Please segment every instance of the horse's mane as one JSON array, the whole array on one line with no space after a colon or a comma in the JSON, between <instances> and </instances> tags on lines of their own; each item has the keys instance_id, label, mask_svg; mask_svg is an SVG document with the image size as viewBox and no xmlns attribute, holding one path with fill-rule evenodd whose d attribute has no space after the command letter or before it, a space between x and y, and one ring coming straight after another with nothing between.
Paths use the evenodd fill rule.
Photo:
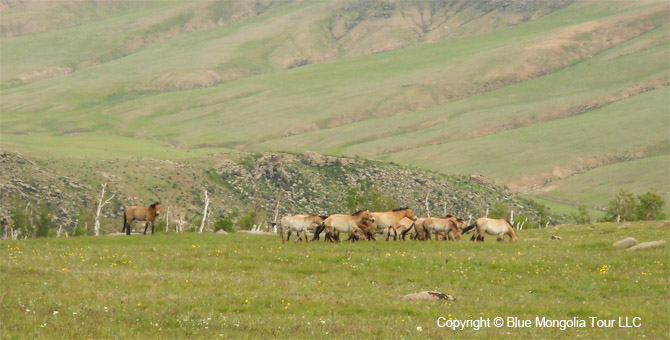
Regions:
<instances>
[{"instance_id":1,"label":"horse's mane","mask_svg":"<svg viewBox=\"0 0 670 340\"><path fill-rule=\"evenodd\" d=\"M402 207L394 209L391 211L400 211L410 209L407 207Z\"/></svg>"},{"instance_id":2,"label":"horse's mane","mask_svg":"<svg viewBox=\"0 0 670 340\"><path fill-rule=\"evenodd\" d=\"M360 214L366 210L360 210L355 213L350 216L356 216Z\"/></svg>"},{"instance_id":3,"label":"horse's mane","mask_svg":"<svg viewBox=\"0 0 670 340\"><path fill-rule=\"evenodd\" d=\"M455 217L453 215L449 214L448 214L443 218L448 218Z\"/></svg>"},{"instance_id":4,"label":"horse's mane","mask_svg":"<svg viewBox=\"0 0 670 340\"><path fill-rule=\"evenodd\" d=\"M325 220L326 219L330 216L322 215L320 215L319 217Z\"/></svg>"}]
</instances>

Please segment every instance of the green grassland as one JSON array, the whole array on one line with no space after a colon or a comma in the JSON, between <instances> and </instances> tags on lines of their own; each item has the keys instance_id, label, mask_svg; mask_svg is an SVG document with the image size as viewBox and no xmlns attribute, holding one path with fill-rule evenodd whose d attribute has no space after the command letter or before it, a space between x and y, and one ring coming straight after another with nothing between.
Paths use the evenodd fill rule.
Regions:
<instances>
[{"instance_id":1,"label":"green grassland","mask_svg":"<svg viewBox=\"0 0 670 340\"><path fill-rule=\"evenodd\" d=\"M518 243L497 243L489 236L484 243L458 242L368 242L331 244L323 242L281 244L278 236L238 234L223 235L186 233L160 233L154 236L61 238L0 242L3 278L1 282L2 336L10 339L97 338L434 338L454 337L459 338L667 338L670 334L667 315L670 310L667 291L669 272L667 247L630 252L612 247L612 243L630 235L642 242L668 238L668 229L657 222L585 225L520 231ZM436 327L438 316L462 320L501 317L564 319L596 317L600 319L641 318L641 328L547 328L492 328L454 330ZM454 295L455 301L404 301L399 296L430 289ZM549 240L552 235L562 236L560 241Z\"/></svg>"},{"instance_id":2,"label":"green grassland","mask_svg":"<svg viewBox=\"0 0 670 340\"><path fill-rule=\"evenodd\" d=\"M668 4L662 1L537 1L526 5L461 1L431 2L182 2L162 1L99 5L59 2L42 6L29 2L2 11L0 64L0 125L2 148L76 157L182 159L234 151L313 151L393 161L452 174L482 173L514 190L569 204L585 203L591 208L602 207L622 186L641 193L653 187L669 201L668 162L653 162L658 168L636 177L631 167L621 163L665 156L670 133L668 98L669 71ZM602 182L595 193L570 191L590 178Z\"/></svg>"}]
</instances>

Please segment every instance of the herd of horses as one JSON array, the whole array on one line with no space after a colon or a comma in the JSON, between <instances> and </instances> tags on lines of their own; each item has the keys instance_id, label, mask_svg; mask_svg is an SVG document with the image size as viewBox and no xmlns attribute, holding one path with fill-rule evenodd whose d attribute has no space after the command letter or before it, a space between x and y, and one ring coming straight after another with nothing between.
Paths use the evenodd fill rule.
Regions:
<instances>
[{"instance_id":1,"label":"herd of horses","mask_svg":"<svg viewBox=\"0 0 670 340\"><path fill-rule=\"evenodd\" d=\"M429 240L433 234L436 239L441 238L445 240L460 241L464 233L474 230L471 240L484 241L484 234L496 235L498 241L503 241L506 234L511 242L517 241L517 236L511 223L505 219L495 219L484 217L478 219L468 226L464 220L450 215L439 218L419 218L408 208L398 208L391 211L373 212L362 210L350 215L338 214L328 216L310 215L301 214L283 216L279 223L279 231L283 244L285 240L284 235L285 230L287 234L286 241L290 240L291 234L295 232L297 238L295 242L301 241L303 236L308 243L308 231L313 233L312 241L319 240L321 233L325 232L325 240L339 242L339 235L343 233L349 235L348 240L353 242L359 240L376 240L376 233L381 233L387 242L392 235L394 240L403 239L409 234L410 239L421 240Z\"/></svg>"},{"instance_id":2,"label":"herd of horses","mask_svg":"<svg viewBox=\"0 0 670 340\"><path fill-rule=\"evenodd\" d=\"M439 218L418 218L410 208L398 208L390 211L378 212L370 212L366 210L362 210L350 215L346 214L335 214L327 216L296 214L282 217L279 223L279 233L284 244L284 232L288 231L286 241L290 240L291 234L295 232L297 238L296 242L301 241L303 236L308 243L308 232L313 233L313 241L319 240L321 233L325 232L325 241L339 242L341 233L347 234L352 242L360 240L376 240L376 233L381 233L387 242L392 235L394 240L403 239L409 234L410 239L423 240L431 239L431 234L437 239L441 238L445 240L460 241L464 233L474 230L471 240L484 241L484 234L496 235L498 241L503 241L506 234L512 242L517 241L517 236L511 223L505 219L495 219L484 217L478 219L468 226L464 220L450 215ZM132 206L125 209L122 232L130 236L132 222L136 220L145 222L144 235L151 224L151 233L154 234L155 220L160 215L161 205L158 201L148 206Z\"/></svg>"}]
</instances>

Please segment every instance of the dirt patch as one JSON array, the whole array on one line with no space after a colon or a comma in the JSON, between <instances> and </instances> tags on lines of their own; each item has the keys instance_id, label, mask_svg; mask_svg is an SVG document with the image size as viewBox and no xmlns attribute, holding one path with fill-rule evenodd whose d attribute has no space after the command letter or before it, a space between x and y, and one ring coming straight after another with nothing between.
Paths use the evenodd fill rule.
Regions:
<instances>
[{"instance_id":1,"label":"dirt patch","mask_svg":"<svg viewBox=\"0 0 670 340\"><path fill-rule=\"evenodd\" d=\"M20 74L17 78L27 83L55 77L65 75L73 72L73 69L68 67L49 67L44 69L30 73L21 75Z\"/></svg>"}]
</instances>

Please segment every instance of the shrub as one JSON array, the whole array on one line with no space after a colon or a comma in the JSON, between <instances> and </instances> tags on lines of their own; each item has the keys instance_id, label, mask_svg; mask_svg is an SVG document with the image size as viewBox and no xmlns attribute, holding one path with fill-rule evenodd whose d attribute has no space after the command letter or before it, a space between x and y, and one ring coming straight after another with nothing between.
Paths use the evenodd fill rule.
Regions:
<instances>
[{"instance_id":1,"label":"shrub","mask_svg":"<svg viewBox=\"0 0 670 340\"><path fill-rule=\"evenodd\" d=\"M586 207L583 203L578 206L578 210L577 214L573 214L572 216L576 224L589 224L591 223L591 219Z\"/></svg>"},{"instance_id":2,"label":"shrub","mask_svg":"<svg viewBox=\"0 0 670 340\"><path fill-rule=\"evenodd\" d=\"M639 205L636 208L636 217L640 220L659 220L667 218L665 214L662 210L665 204L665 201L662 196L650 190L646 193L642 195L638 196Z\"/></svg>"}]
</instances>

